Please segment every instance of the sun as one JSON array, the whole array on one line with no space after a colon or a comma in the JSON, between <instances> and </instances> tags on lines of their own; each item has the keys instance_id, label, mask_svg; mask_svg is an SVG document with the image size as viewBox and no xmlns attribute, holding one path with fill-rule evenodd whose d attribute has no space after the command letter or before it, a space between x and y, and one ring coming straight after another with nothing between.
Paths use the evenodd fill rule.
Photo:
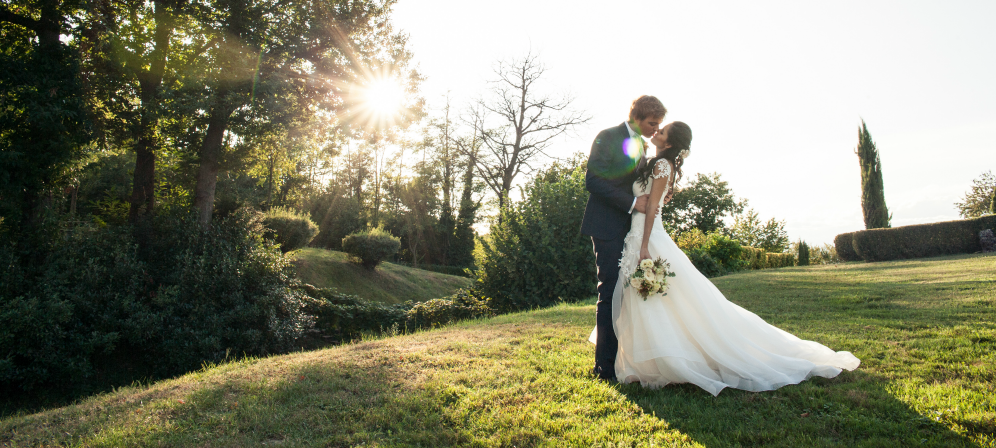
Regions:
<instances>
[{"instance_id":1,"label":"sun","mask_svg":"<svg viewBox=\"0 0 996 448\"><path fill-rule=\"evenodd\" d=\"M371 81L364 89L364 108L370 111L376 121L388 121L400 112L404 103L406 94L405 90L398 80L390 78L379 78Z\"/></svg>"}]
</instances>

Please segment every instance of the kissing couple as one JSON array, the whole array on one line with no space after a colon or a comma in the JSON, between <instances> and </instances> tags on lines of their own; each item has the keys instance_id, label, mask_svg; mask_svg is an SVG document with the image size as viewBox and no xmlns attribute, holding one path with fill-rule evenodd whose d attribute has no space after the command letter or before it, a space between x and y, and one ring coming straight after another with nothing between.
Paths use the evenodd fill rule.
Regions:
<instances>
[{"instance_id":1,"label":"kissing couple","mask_svg":"<svg viewBox=\"0 0 996 448\"><path fill-rule=\"evenodd\" d=\"M692 135L689 125L674 121L660 128L668 111L656 97L644 95L632 102L627 122L600 132L593 142L587 166L586 187L590 194L580 231L592 239L597 268L596 326L588 339L595 344L595 364L592 373L600 379L657 388L673 383L692 383L716 396L726 387L752 391L772 390L816 376L831 378L858 367L860 361L848 351L837 352L816 342L803 340L768 323L756 315L727 300L713 284L698 271L663 228L659 209L673 197L685 160L689 158ZM642 296L631 280L642 260L666 260L675 276L667 281L668 288ZM645 138L655 147L649 151Z\"/></svg>"}]
</instances>

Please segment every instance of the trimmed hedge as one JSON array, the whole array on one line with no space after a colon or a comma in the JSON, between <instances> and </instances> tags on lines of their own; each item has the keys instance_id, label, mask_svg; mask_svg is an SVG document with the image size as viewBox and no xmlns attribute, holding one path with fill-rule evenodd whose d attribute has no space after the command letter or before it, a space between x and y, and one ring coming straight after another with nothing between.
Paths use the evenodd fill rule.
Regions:
<instances>
[{"instance_id":1,"label":"trimmed hedge","mask_svg":"<svg viewBox=\"0 0 996 448\"><path fill-rule=\"evenodd\" d=\"M851 261L860 261L861 259L855 251L852 243L853 237L855 232L850 232L848 233L843 233L836 236L834 240L834 245L838 256L841 260L846 262Z\"/></svg>"},{"instance_id":2,"label":"trimmed hedge","mask_svg":"<svg viewBox=\"0 0 996 448\"><path fill-rule=\"evenodd\" d=\"M852 247L857 256L866 261L882 261L898 259L918 258L963 253L972 253L981 251L979 234L982 230L996 228L996 215L988 215L970 219L904 226L886 229L873 229L854 232L852 238Z\"/></svg>"},{"instance_id":3,"label":"trimmed hedge","mask_svg":"<svg viewBox=\"0 0 996 448\"><path fill-rule=\"evenodd\" d=\"M766 253L767 264L766 268L777 268L794 266L796 262L796 258L794 254L788 253L770 253Z\"/></svg>"}]
</instances>

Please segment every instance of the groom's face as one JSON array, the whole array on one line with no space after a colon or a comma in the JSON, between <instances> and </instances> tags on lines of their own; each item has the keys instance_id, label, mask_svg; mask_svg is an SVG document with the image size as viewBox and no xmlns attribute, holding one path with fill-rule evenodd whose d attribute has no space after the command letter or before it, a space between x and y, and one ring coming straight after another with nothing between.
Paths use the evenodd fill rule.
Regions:
<instances>
[{"instance_id":1,"label":"groom's face","mask_svg":"<svg viewBox=\"0 0 996 448\"><path fill-rule=\"evenodd\" d=\"M636 120L636 129L643 137L650 138L658 131L658 128L663 120L663 117L647 117L642 120Z\"/></svg>"}]
</instances>

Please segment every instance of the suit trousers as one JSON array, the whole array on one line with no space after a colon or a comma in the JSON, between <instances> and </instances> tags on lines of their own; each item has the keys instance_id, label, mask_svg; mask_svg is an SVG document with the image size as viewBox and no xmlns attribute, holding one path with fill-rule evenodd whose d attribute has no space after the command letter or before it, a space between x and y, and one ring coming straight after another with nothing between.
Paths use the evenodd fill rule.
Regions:
<instances>
[{"instance_id":1,"label":"suit trousers","mask_svg":"<svg viewBox=\"0 0 996 448\"><path fill-rule=\"evenodd\" d=\"M597 288L598 298L596 305L596 334L595 365L596 369L607 369L608 374L614 373L614 367L618 346L618 342L613 327L612 297L619 274L619 264L624 244L625 234L616 238L607 240L592 237L593 247L596 259L598 284Z\"/></svg>"}]
</instances>

